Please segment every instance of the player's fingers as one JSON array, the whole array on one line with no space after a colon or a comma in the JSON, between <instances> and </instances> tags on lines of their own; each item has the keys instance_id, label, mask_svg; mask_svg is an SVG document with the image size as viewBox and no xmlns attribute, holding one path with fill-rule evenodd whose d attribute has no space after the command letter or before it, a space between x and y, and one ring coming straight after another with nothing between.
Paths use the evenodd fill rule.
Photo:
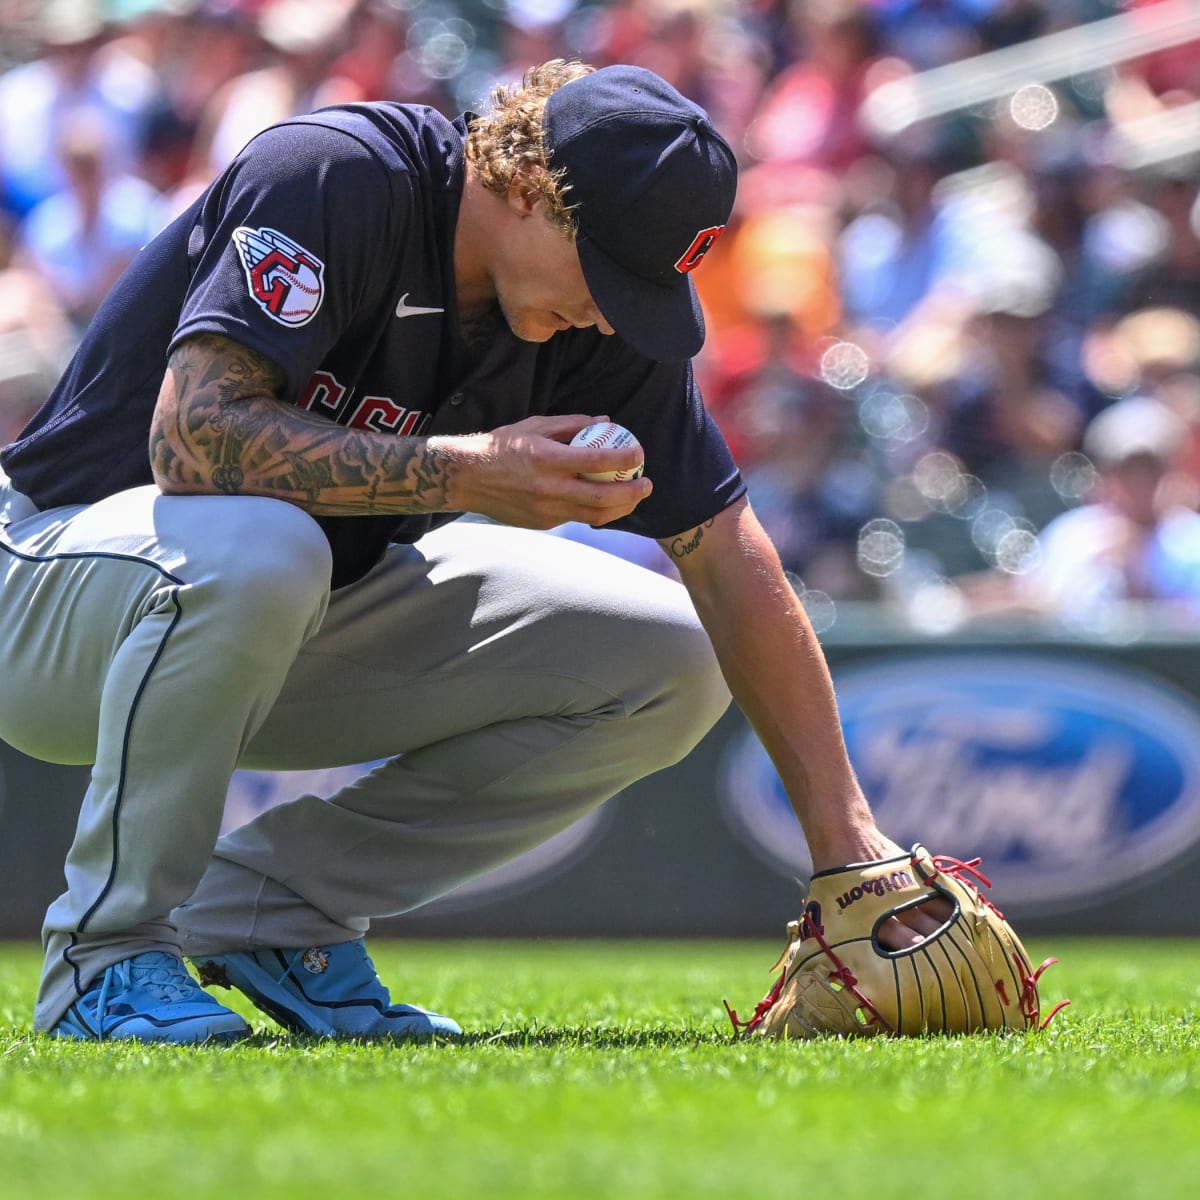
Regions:
<instances>
[{"instance_id":1,"label":"player's fingers","mask_svg":"<svg viewBox=\"0 0 1200 1200\"><path fill-rule=\"evenodd\" d=\"M892 916L880 927L879 940L890 949L897 950L917 945L940 930L953 912L953 907L948 901L938 898L903 910Z\"/></svg>"},{"instance_id":2,"label":"player's fingers","mask_svg":"<svg viewBox=\"0 0 1200 1200\"><path fill-rule=\"evenodd\" d=\"M906 911L900 918L920 932L929 933L935 932L939 928L949 919L954 910L953 904L948 900L938 897L926 901Z\"/></svg>"},{"instance_id":3,"label":"player's fingers","mask_svg":"<svg viewBox=\"0 0 1200 1200\"><path fill-rule=\"evenodd\" d=\"M622 482L592 483L578 479L584 490L575 492L567 502L569 506L569 515L563 519L579 521L594 527L603 526L630 514L653 489L648 480Z\"/></svg>"},{"instance_id":4,"label":"player's fingers","mask_svg":"<svg viewBox=\"0 0 1200 1200\"><path fill-rule=\"evenodd\" d=\"M880 943L889 950L904 950L920 944L924 940L925 935L916 931L893 916L884 921L879 927L877 936Z\"/></svg>"},{"instance_id":5,"label":"player's fingers","mask_svg":"<svg viewBox=\"0 0 1200 1200\"><path fill-rule=\"evenodd\" d=\"M930 900L904 910L897 914L897 919L901 925L909 929L920 938L928 937L935 933L942 927L953 911L953 906L947 901L939 898Z\"/></svg>"},{"instance_id":6,"label":"player's fingers","mask_svg":"<svg viewBox=\"0 0 1200 1200\"><path fill-rule=\"evenodd\" d=\"M611 419L604 415L573 414L549 415L530 417L517 424L521 427L542 437L561 442L567 443L581 430L589 425Z\"/></svg>"},{"instance_id":7,"label":"player's fingers","mask_svg":"<svg viewBox=\"0 0 1200 1200\"><path fill-rule=\"evenodd\" d=\"M618 482L610 477L622 473L631 475L644 465L644 454L640 446L614 447L594 447L570 446L566 448L572 456L569 462L570 469L586 479L591 474L600 475L601 479L589 479L588 482Z\"/></svg>"},{"instance_id":8,"label":"player's fingers","mask_svg":"<svg viewBox=\"0 0 1200 1200\"><path fill-rule=\"evenodd\" d=\"M578 518L592 525L603 525L629 514L647 497L652 493L653 486L650 480L644 476L635 480L603 482L579 481L584 489L576 497L581 506L582 515Z\"/></svg>"}]
</instances>

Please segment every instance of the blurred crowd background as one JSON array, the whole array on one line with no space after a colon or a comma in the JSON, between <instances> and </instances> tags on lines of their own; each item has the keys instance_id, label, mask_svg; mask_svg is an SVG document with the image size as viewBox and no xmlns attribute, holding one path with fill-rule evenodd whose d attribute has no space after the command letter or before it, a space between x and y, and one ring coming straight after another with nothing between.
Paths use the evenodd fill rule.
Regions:
<instances>
[{"instance_id":1,"label":"blurred crowd background","mask_svg":"<svg viewBox=\"0 0 1200 1200\"><path fill-rule=\"evenodd\" d=\"M1111 638L1200 629L1200 5L1182 0L452 0L0 0L0 445L11 439L46 395L108 287L141 245L195 197L255 132L278 119L327 104L380 98L430 103L450 115L479 107L492 85L553 56L648 65L707 108L742 160L735 217L697 275L710 334L695 370L748 480L751 496L820 632L863 604L879 605L928 633L1014 620ZM654 544L613 538L606 546L669 571Z\"/></svg>"}]
</instances>

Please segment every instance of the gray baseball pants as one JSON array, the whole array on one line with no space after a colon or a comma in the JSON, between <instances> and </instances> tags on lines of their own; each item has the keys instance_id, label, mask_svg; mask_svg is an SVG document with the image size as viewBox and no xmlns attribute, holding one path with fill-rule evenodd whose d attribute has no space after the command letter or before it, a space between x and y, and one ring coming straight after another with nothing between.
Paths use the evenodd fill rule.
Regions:
<instances>
[{"instance_id":1,"label":"gray baseball pants","mask_svg":"<svg viewBox=\"0 0 1200 1200\"><path fill-rule=\"evenodd\" d=\"M710 647L683 587L607 554L538 533L458 521L411 546L395 546L362 581L330 593L328 543L311 517L285 502L251 497L166 497L148 486L89 505L39 512L0 477L0 738L35 758L94 765L65 869L67 889L49 909L44 930L46 962L34 1023L48 1030L107 965L155 948L195 955L242 948L331 944L359 937L374 917L412 910L542 842L633 781L684 756L713 724L730 700ZM235 768L308 769L388 760L331 797L301 796L217 840L227 788Z\"/></svg>"}]
</instances>

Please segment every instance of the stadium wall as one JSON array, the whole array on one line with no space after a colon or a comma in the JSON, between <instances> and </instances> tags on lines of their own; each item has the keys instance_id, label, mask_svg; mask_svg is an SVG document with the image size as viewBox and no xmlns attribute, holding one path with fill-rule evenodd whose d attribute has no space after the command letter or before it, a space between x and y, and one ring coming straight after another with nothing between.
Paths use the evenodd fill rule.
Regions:
<instances>
[{"instance_id":1,"label":"stadium wall","mask_svg":"<svg viewBox=\"0 0 1200 1200\"><path fill-rule=\"evenodd\" d=\"M1086 641L842 635L825 639L849 748L882 827L903 844L922 839L935 853L982 857L993 900L1029 934L1190 935L1200 933L1200 645L1140 637L1128 644ZM687 760L640 782L539 850L417 912L376 923L377 936L782 936L784 920L795 914L810 865L779 781L739 712L733 707ZM62 865L87 779L87 769L40 764L0 743L0 938L36 937L44 909L62 888ZM227 801L226 828L306 790L328 795L347 772L238 773Z\"/></svg>"}]
</instances>

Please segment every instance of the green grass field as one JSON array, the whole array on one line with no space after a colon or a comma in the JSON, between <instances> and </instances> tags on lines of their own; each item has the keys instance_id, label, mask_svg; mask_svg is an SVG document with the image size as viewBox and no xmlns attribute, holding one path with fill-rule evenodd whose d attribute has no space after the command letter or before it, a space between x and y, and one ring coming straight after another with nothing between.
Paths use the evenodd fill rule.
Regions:
<instances>
[{"instance_id":1,"label":"green grass field","mask_svg":"<svg viewBox=\"0 0 1200 1200\"><path fill-rule=\"evenodd\" d=\"M777 1044L732 1041L720 998L749 1009L767 985L777 946L757 943L563 942L375 943L373 957L397 995L455 1014L471 1032L463 1044L408 1047L315 1044L289 1038L239 1000L231 1001L256 1025L256 1038L228 1049L61 1044L31 1035L28 1018L40 958L32 946L0 946L0 1197L105 1198L188 1194L236 1199L379 1197L630 1198L866 1196L937 1198L1190 1198L1200 1195L1200 941L1030 944L1034 959L1054 951L1062 961L1044 977L1050 997L1074 1002L1039 1036Z\"/></svg>"}]
</instances>

